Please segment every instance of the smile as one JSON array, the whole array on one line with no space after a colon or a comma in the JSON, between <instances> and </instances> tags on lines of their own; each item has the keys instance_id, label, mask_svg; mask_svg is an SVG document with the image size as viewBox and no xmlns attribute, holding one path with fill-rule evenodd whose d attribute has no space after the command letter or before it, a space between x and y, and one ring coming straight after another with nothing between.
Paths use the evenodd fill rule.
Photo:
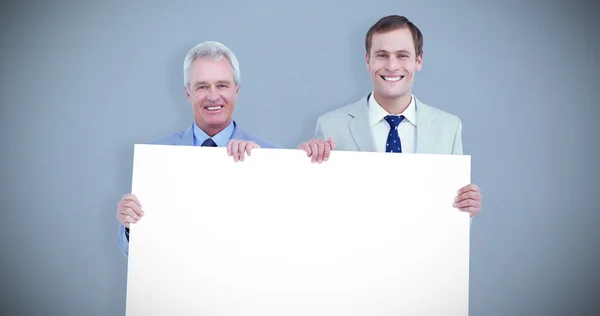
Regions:
<instances>
[{"instance_id":1,"label":"smile","mask_svg":"<svg viewBox=\"0 0 600 316\"><path fill-rule=\"evenodd\" d=\"M404 76L381 76L382 79L386 81L391 81L393 82L398 81L404 78Z\"/></svg>"},{"instance_id":2,"label":"smile","mask_svg":"<svg viewBox=\"0 0 600 316\"><path fill-rule=\"evenodd\" d=\"M203 108L207 109L205 110L212 111L217 111L223 108L225 106L207 106Z\"/></svg>"}]
</instances>

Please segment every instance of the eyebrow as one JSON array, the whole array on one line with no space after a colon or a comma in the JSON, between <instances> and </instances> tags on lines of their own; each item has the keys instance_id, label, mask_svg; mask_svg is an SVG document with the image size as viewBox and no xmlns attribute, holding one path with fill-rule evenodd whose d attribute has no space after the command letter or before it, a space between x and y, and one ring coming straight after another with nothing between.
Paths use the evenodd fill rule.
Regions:
<instances>
[{"instance_id":1,"label":"eyebrow","mask_svg":"<svg viewBox=\"0 0 600 316\"><path fill-rule=\"evenodd\" d=\"M397 50L399 51L395 51L395 53L405 53L409 54L411 53L407 50ZM389 53L388 51L384 50L378 50L374 53L376 54L381 53Z\"/></svg>"},{"instance_id":2,"label":"eyebrow","mask_svg":"<svg viewBox=\"0 0 600 316\"><path fill-rule=\"evenodd\" d=\"M194 85L194 87L196 87L200 85L205 85L210 83L207 81L197 81ZM227 80L219 80L215 83L218 84L231 84L231 81Z\"/></svg>"}]
</instances>

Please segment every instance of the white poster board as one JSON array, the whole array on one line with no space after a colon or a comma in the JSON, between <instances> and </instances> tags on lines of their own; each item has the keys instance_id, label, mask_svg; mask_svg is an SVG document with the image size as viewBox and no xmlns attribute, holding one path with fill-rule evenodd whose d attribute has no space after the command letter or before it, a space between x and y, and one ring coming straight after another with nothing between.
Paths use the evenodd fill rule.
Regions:
<instances>
[{"instance_id":1,"label":"white poster board","mask_svg":"<svg viewBox=\"0 0 600 316\"><path fill-rule=\"evenodd\" d=\"M470 156L341 152L335 150L327 163L315 164L300 150L272 149L255 149L244 162L234 162L224 148L152 145L135 145L132 193L137 195L145 212L143 219L131 227L129 251L126 314L130 316L167 315L245 316L392 315L468 316L468 306L470 215L451 207L458 189L470 182Z\"/></svg>"}]
</instances>

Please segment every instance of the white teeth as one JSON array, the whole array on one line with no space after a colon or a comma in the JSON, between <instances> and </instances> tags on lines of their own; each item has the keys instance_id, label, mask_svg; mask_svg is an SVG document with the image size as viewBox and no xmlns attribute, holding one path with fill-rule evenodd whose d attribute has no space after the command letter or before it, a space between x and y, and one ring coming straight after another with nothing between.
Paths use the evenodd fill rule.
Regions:
<instances>
[{"instance_id":1,"label":"white teeth","mask_svg":"<svg viewBox=\"0 0 600 316\"><path fill-rule=\"evenodd\" d=\"M399 81L402 77L403 79L403 76L399 76L397 77L384 77L383 76L384 80L389 81Z\"/></svg>"},{"instance_id":2,"label":"white teeth","mask_svg":"<svg viewBox=\"0 0 600 316\"><path fill-rule=\"evenodd\" d=\"M214 106L210 107L205 107L206 109L210 111L214 111L218 110L222 108L222 106Z\"/></svg>"}]
</instances>

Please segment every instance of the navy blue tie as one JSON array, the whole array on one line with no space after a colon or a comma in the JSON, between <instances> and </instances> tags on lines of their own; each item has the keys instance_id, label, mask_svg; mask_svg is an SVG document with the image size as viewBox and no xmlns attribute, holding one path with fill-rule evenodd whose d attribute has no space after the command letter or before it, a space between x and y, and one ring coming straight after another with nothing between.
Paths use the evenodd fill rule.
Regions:
<instances>
[{"instance_id":1,"label":"navy blue tie","mask_svg":"<svg viewBox=\"0 0 600 316\"><path fill-rule=\"evenodd\" d=\"M390 130L388 136L386 144L386 152L401 153L402 151L401 143L398 132L398 126L405 117L401 115L399 116L387 115L384 119L388 122L390 126Z\"/></svg>"},{"instance_id":2,"label":"navy blue tie","mask_svg":"<svg viewBox=\"0 0 600 316\"><path fill-rule=\"evenodd\" d=\"M205 140L201 145L203 147L218 147L216 143L211 139L213 138L209 138Z\"/></svg>"}]
</instances>

